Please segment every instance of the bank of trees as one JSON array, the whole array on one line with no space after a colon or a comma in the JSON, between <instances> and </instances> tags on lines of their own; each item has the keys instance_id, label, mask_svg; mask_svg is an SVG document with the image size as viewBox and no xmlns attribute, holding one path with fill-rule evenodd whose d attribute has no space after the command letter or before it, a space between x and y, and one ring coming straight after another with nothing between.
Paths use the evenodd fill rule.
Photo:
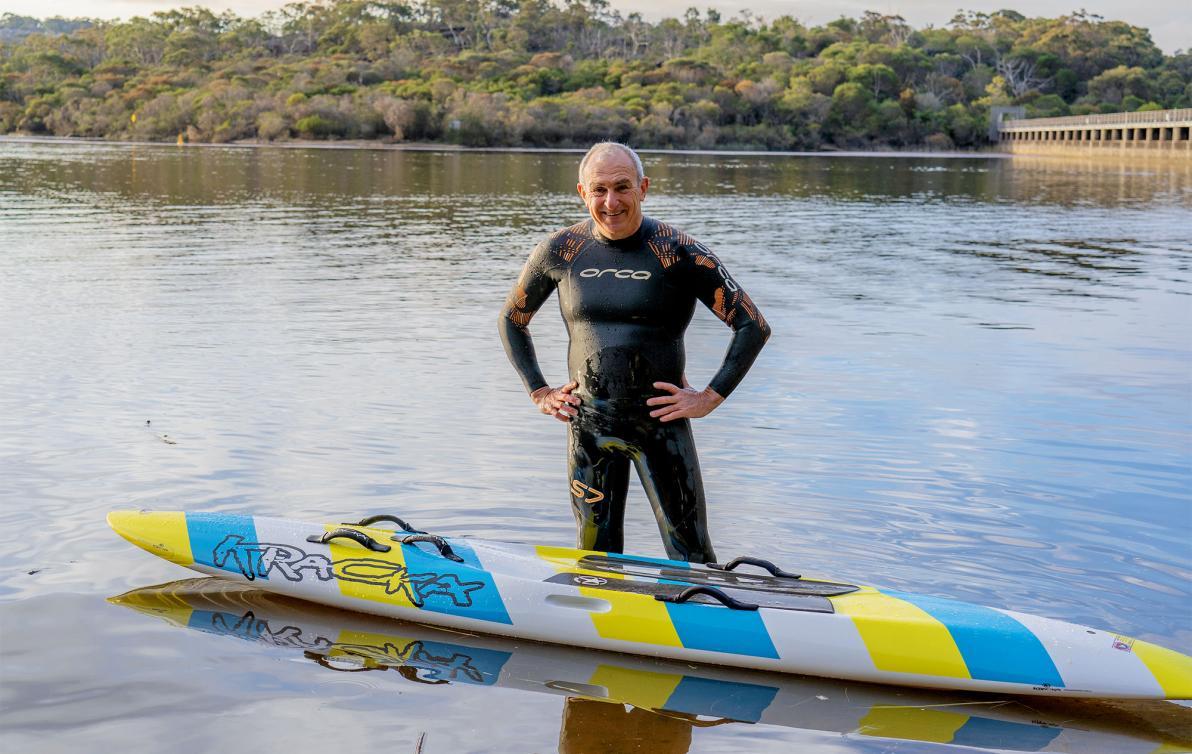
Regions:
<instances>
[{"instance_id":1,"label":"bank of trees","mask_svg":"<svg viewBox=\"0 0 1192 754\"><path fill-rule=\"evenodd\" d=\"M1192 106L1192 54L1163 55L1144 29L1082 13L1052 19L1028 18L1011 11L959 14L944 28L911 29L900 17L871 13L810 28L787 16L768 22L746 14L727 20L711 10L653 22L613 12L604 0L559 4L546 0L425 0L410 2L339 1L294 3L254 19L192 7L121 22L0 16L0 132L199 142L346 138L452 142L475 146L565 146L612 138L644 147L803 149L874 147L975 147L984 144L989 106L1016 103L1041 116Z\"/></svg>"}]
</instances>

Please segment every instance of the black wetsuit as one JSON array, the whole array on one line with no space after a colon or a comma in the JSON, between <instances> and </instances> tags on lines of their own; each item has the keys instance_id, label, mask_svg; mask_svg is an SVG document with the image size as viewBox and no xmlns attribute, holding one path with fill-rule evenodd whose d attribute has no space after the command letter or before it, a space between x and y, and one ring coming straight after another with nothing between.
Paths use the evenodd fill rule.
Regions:
<instances>
[{"instance_id":1,"label":"black wetsuit","mask_svg":"<svg viewBox=\"0 0 1192 754\"><path fill-rule=\"evenodd\" d=\"M659 221L645 218L636 234L614 241L601 236L590 219L556 233L534 249L503 310L499 328L508 355L530 393L548 384L539 368L527 325L553 290L558 289L562 315L570 337L568 367L582 402L570 423L570 493L579 528L578 547L619 553L623 546L622 525L630 459L634 464L653 508L669 557L707 563L715 558L707 532L703 487L689 420L663 422L651 417L645 399L666 393L652 386L658 380L681 386L685 367L683 336L699 299L734 331L725 359L709 386L726 398L746 374L771 332L763 317L710 250L687 235Z\"/></svg>"}]
</instances>

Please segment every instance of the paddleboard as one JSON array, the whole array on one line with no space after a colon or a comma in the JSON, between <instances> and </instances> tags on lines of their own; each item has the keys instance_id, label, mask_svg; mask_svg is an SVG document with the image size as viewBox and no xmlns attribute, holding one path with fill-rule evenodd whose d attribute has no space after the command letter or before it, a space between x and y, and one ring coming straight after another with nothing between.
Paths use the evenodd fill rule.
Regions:
<instances>
[{"instance_id":1,"label":"paddleboard","mask_svg":"<svg viewBox=\"0 0 1192 754\"><path fill-rule=\"evenodd\" d=\"M276 518L194 512L114 511L107 518L113 529L130 542L160 557L206 574L251 583L258 588L336 607L462 630L686 661L915 687L1049 696L1152 699L1192 699L1192 657L1117 633L997 608L793 574L760 560L764 573L753 573L759 561L712 567L656 558L430 535L412 530L382 528L376 517L352 524L319 524Z\"/></svg>"}]
</instances>

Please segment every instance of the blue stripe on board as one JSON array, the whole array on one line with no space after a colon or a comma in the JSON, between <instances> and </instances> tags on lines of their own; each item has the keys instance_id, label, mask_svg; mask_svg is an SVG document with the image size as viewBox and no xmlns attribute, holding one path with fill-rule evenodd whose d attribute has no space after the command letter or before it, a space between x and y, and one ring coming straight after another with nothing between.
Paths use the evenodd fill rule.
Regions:
<instances>
[{"instance_id":1,"label":"blue stripe on board","mask_svg":"<svg viewBox=\"0 0 1192 754\"><path fill-rule=\"evenodd\" d=\"M779 657L759 611L741 611L717 605L688 602L683 604L664 603L681 643L685 648L752 656L774 658Z\"/></svg>"},{"instance_id":2,"label":"blue stripe on board","mask_svg":"<svg viewBox=\"0 0 1192 754\"><path fill-rule=\"evenodd\" d=\"M885 594L910 602L926 612L946 626L957 645L973 679L1050 686L1056 688L1064 688L1064 682L1048 652L1038 638L1026 627L1006 614L989 608L941 598L883 590Z\"/></svg>"},{"instance_id":3,"label":"blue stripe on board","mask_svg":"<svg viewBox=\"0 0 1192 754\"><path fill-rule=\"evenodd\" d=\"M777 695L778 689L774 687L685 676L680 682L665 704L664 710L721 718L752 723L760 721L762 715Z\"/></svg>"},{"instance_id":4,"label":"blue stripe on board","mask_svg":"<svg viewBox=\"0 0 1192 754\"><path fill-rule=\"evenodd\" d=\"M186 521L192 554L195 562L240 574L251 580L268 578L261 565L261 549L242 545L256 545L258 541L253 518L249 516L208 513L186 513Z\"/></svg>"},{"instance_id":5,"label":"blue stripe on board","mask_svg":"<svg viewBox=\"0 0 1192 754\"><path fill-rule=\"evenodd\" d=\"M449 543L456 554L464 559L462 564L443 558L430 543L400 544L412 587L423 600L422 609L429 611L512 625L511 621L492 576L481 564L473 549L463 539L449 539Z\"/></svg>"},{"instance_id":6,"label":"blue stripe on board","mask_svg":"<svg viewBox=\"0 0 1192 754\"><path fill-rule=\"evenodd\" d=\"M970 717L968 721L958 729L949 743L968 747L1002 749L1014 751L1042 751L1062 732L1062 728L1003 721L977 717Z\"/></svg>"}]
</instances>

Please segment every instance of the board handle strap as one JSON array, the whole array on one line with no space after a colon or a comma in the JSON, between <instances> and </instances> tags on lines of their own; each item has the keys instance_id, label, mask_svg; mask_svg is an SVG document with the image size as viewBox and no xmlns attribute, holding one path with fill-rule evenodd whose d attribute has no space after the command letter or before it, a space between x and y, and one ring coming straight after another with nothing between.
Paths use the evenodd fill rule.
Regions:
<instances>
[{"instance_id":1,"label":"board handle strap","mask_svg":"<svg viewBox=\"0 0 1192 754\"><path fill-rule=\"evenodd\" d=\"M679 604L685 603L697 595L705 595L715 599L725 606L735 610L756 611L759 606L753 603L747 603L736 599L716 588L707 586L695 585L687 588L676 595L656 594L654 598L658 601Z\"/></svg>"},{"instance_id":2,"label":"board handle strap","mask_svg":"<svg viewBox=\"0 0 1192 754\"><path fill-rule=\"evenodd\" d=\"M404 531L413 534L426 534L427 532L415 529L404 520L397 516L389 514L379 514L366 517L357 522L351 523L345 522L345 525L358 526L371 526L377 523L384 522L395 523Z\"/></svg>"},{"instance_id":3,"label":"board handle strap","mask_svg":"<svg viewBox=\"0 0 1192 754\"><path fill-rule=\"evenodd\" d=\"M362 532L345 528L341 528L319 535L311 535L307 537L306 541L314 543L327 544L332 540L339 538L344 538L353 540L370 550L378 552L389 552L392 548L388 545L379 542Z\"/></svg>"},{"instance_id":4,"label":"board handle strap","mask_svg":"<svg viewBox=\"0 0 1192 754\"><path fill-rule=\"evenodd\" d=\"M725 564L711 562L706 564L708 568L725 571L731 571L740 565L754 565L765 569L773 576L781 578L800 579L801 575L788 572L780 568L771 562L760 558L749 556L740 556Z\"/></svg>"},{"instance_id":5,"label":"board handle strap","mask_svg":"<svg viewBox=\"0 0 1192 754\"><path fill-rule=\"evenodd\" d=\"M413 534L399 538L396 536L391 538L404 544L412 544L418 542L428 542L434 545L438 550L441 556L458 563L463 563L464 559L456 554L444 538L436 535L422 534Z\"/></svg>"}]
</instances>

